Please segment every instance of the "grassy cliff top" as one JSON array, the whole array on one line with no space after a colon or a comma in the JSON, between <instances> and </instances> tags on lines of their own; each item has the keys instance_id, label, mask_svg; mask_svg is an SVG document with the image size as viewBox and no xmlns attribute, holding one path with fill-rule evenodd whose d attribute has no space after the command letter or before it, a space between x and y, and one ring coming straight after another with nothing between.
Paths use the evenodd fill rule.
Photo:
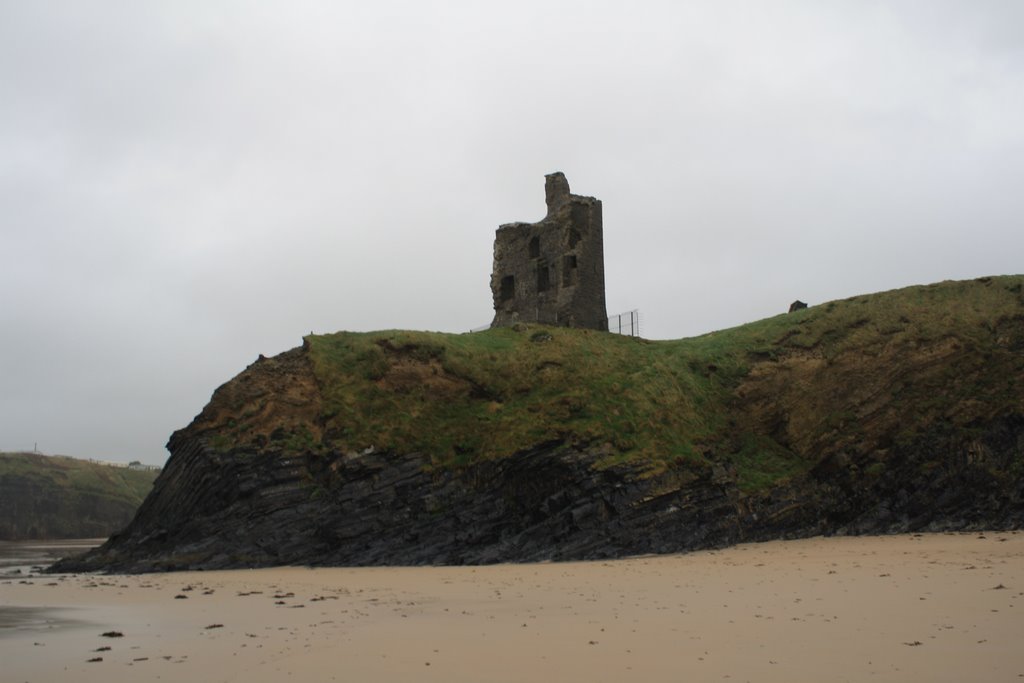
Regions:
<instances>
[{"instance_id":1,"label":"grassy cliff top","mask_svg":"<svg viewBox=\"0 0 1024 683\"><path fill-rule=\"evenodd\" d=\"M524 326L467 334L389 331L308 336L302 351L313 378L291 372L285 356L261 360L219 390L192 428L213 431L213 445L228 449L268 441L286 450L358 452L367 449L425 453L438 468L508 456L536 444L555 441L605 454L598 466L630 461L654 473L682 460L700 466L723 461L737 468L742 485L750 490L811 467L827 444L857 440L880 453L939 419L964 424L999 413L1024 410L1019 385L1024 376L1024 276L1008 276L914 287L846 299L693 338L670 341L651 341L585 330Z\"/></svg>"},{"instance_id":2,"label":"grassy cliff top","mask_svg":"<svg viewBox=\"0 0 1024 683\"><path fill-rule=\"evenodd\" d=\"M53 456L22 452L0 452L0 480L10 480L31 481L53 491L55 495L69 494L79 495L84 493L93 494L113 500L122 501L135 506L139 505L151 489L158 472L153 470L133 470L65 456Z\"/></svg>"}]
</instances>

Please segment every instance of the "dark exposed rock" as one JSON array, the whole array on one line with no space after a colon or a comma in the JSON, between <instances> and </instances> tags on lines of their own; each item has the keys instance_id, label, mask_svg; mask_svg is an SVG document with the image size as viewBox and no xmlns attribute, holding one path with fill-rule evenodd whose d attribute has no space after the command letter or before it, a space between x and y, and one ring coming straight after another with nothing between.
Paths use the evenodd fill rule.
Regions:
<instances>
[{"instance_id":1,"label":"dark exposed rock","mask_svg":"<svg viewBox=\"0 0 1024 683\"><path fill-rule=\"evenodd\" d=\"M605 452L569 449L559 442L545 443L513 457L435 473L422 456L383 453L256 457L244 452L214 453L196 439L172 441L173 457L157 483L157 490L128 528L85 557L59 562L54 571L108 570L134 572L262 566L288 564L361 565L480 564L508 561L595 559L716 547L737 542L818 535L1019 527L1024 521L1024 481L1010 473L1024 443L1024 418L1018 415L975 427L973 440L938 431L908 448L895 450L884 471L866 483L858 474L870 464L862 457L823 465L798 480L757 495L742 494L727 469L678 467L652 477L626 464L597 471L592 465ZM936 465L936 453L948 455ZM173 507L155 504L175 500Z\"/></svg>"},{"instance_id":2,"label":"dark exposed rock","mask_svg":"<svg viewBox=\"0 0 1024 683\"><path fill-rule=\"evenodd\" d=\"M807 308L809 305L799 300L795 300L789 307L788 312L790 313Z\"/></svg>"}]
</instances>

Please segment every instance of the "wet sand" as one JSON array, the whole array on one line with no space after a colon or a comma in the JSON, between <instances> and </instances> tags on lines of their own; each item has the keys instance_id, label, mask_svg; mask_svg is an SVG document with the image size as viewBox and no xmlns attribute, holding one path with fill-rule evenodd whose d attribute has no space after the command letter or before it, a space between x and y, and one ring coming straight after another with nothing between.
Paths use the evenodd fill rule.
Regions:
<instances>
[{"instance_id":1,"label":"wet sand","mask_svg":"<svg viewBox=\"0 0 1024 683\"><path fill-rule=\"evenodd\" d=\"M720 551L586 563L427 568L318 569L294 568L132 576L78 575L0 579L0 656L4 681L314 681L757 681L1007 681L1024 679L1024 533L985 533L821 539L743 545ZM20 623L10 608L22 609Z\"/></svg>"}]
</instances>

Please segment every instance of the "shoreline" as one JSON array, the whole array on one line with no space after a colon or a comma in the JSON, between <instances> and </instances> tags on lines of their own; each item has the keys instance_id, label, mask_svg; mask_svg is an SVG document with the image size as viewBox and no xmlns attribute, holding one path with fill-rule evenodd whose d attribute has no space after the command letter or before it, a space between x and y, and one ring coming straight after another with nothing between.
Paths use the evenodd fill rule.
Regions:
<instances>
[{"instance_id":1,"label":"shoreline","mask_svg":"<svg viewBox=\"0 0 1024 683\"><path fill-rule=\"evenodd\" d=\"M648 681L709 680L793 681L1016 680L1024 679L1024 653L1017 642L1024 622L1024 532L1008 531L821 538L744 544L725 549L604 561L447 567L287 568L131 575L78 574L4 577L0 585L0 657L10 681L109 681L111 676L128 675L134 680L278 681L290 675L299 680L517 681L522 680L615 681L634 676ZM3 627L13 607L51 616L33 629Z\"/></svg>"},{"instance_id":2,"label":"shoreline","mask_svg":"<svg viewBox=\"0 0 1024 683\"><path fill-rule=\"evenodd\" d=\"M36 571L40 567L48 567L58 560L70 555L83 553L102 544L106 538L80 538L78 539L29 539L16 541L0 540L0 579L12 578L8 575L17 573L26 574Z\"/></svg>"}]
</instances>

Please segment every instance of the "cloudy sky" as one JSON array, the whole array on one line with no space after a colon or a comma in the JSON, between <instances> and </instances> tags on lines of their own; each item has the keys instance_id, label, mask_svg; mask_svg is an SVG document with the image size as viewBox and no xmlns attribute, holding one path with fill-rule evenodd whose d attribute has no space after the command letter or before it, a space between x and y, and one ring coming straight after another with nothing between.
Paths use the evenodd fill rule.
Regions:
<instances>
[{"instance_id":1,"label":"cloudy sky","mask_svg":"<svg viewBox=\"0 0 1024 683\"><path fill-rule=\"evenodd\" d=\"M280 1L68 2L0 0L0 450L31 449L105 459L163 463L168 434L192 420L218 386L258 357L295 347L308 332L405 328L459 332L490 322L489 279L494 231L498 224L543 217L543 174L565 171L574 192L603 200L608 313L640 309L644 336L657 339L690 336L778 314L795 298L814 303L906 285L1024 271L1024 2L1004 1L643 1Z\"/></svg>"}]
</instances>

